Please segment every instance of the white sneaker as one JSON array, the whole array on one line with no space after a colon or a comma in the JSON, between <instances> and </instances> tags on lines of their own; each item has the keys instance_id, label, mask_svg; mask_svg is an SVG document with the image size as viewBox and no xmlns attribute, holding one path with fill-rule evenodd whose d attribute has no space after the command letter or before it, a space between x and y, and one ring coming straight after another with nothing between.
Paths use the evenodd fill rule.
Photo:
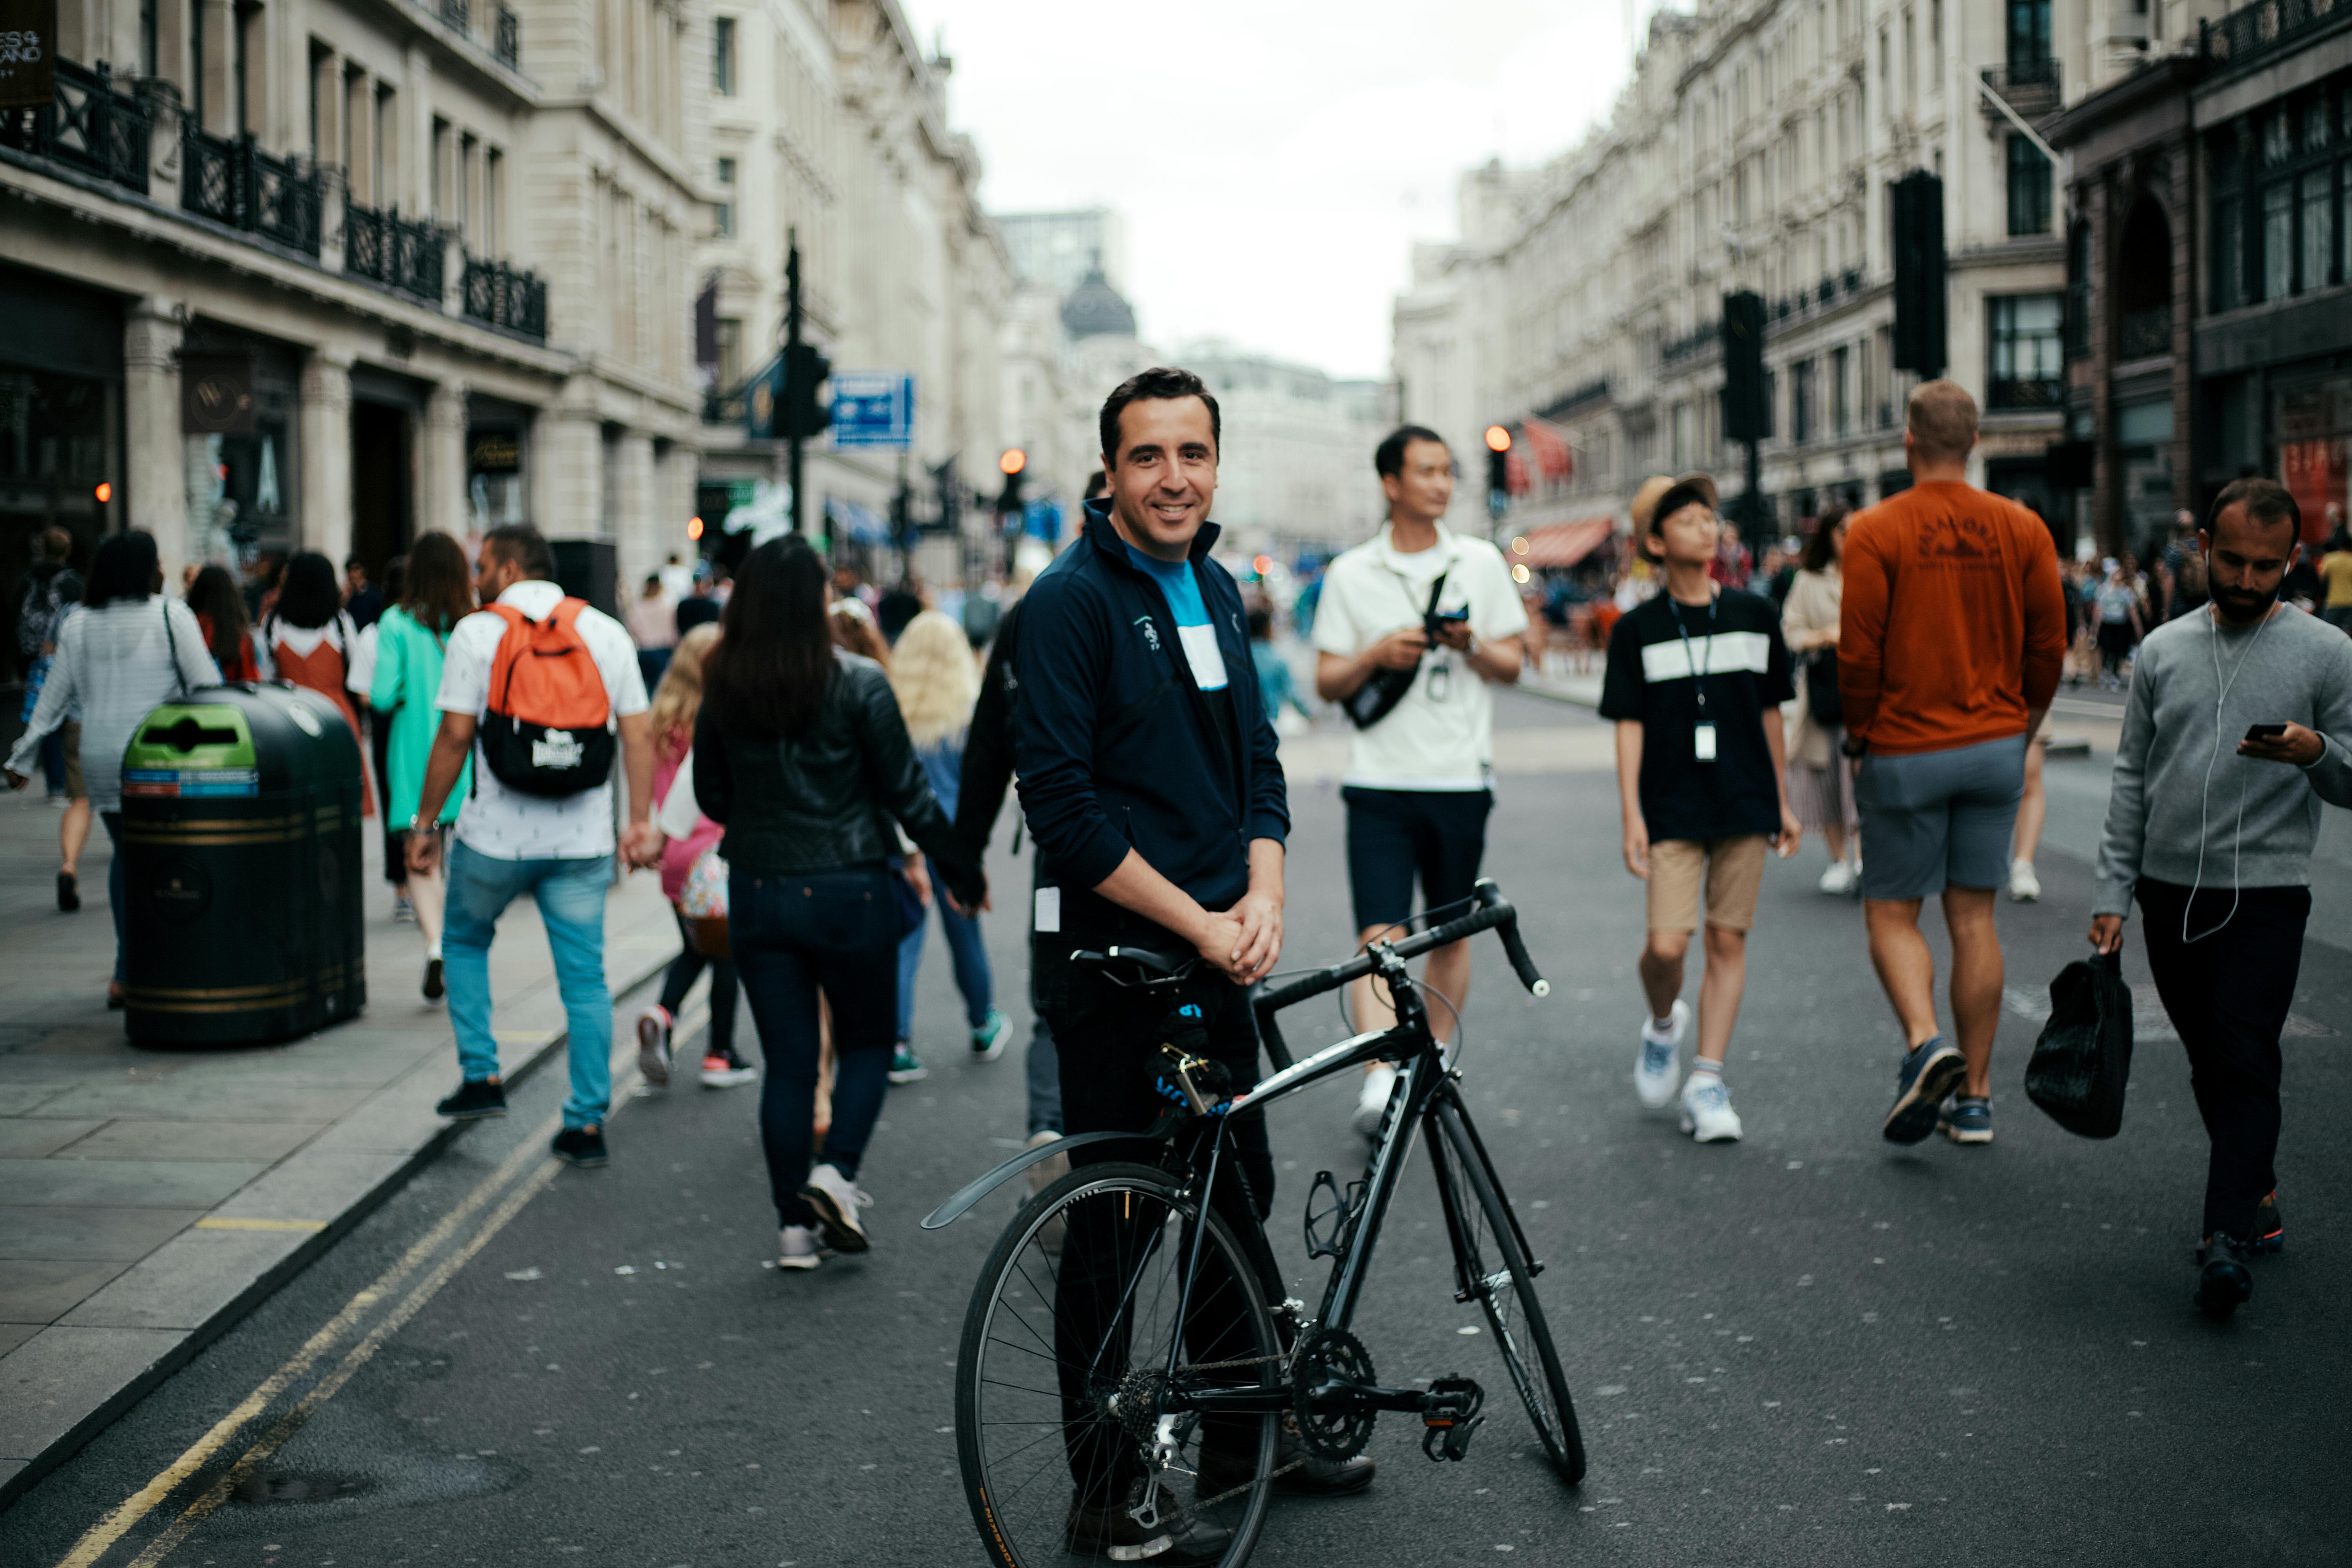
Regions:
<instances>
[{"instance_id":1,"label":"white sneaker","mask_svg":"<svg viewBox=\"0 0 2352 1568\"><path fill-rule=\"evenodd\" d=\"M2009 895L2012 901L2024 902L2038 901L2042 896L2042 890L2032 861L2025 859L2017 859L2011 863L2009 884Z\"/></svg>"},{"instance_id":2,"label":"white sneaker","mask_svg":"<svg viewBox=\"0 0 2352 1568\"><path fill-rule=\"evenodd\" d=\"M1853 868L1844 860L1832 861L1821 878L1818 886L1823 895L1844 896L1852 893L1856 882L1856 875Z\"/></svg>"},{"instance_id":3,"label":"white sneaker","mask_svg":"<svg viewBox=\"0 0 2352 1568\"><path fill-rule=\"evenodd\" d=\"M813 1226L788 1226L782 1228L780 1235L780 1254L776 1264L781 1268L807 1270L819 1267L823 1254L817 1233Z\"/></svg>"},{"instance_id":4,"label":"white sneaker","mask_svg":"<svg viewBox=\"0 0 2352 1568\"><path fill-rule=\"evenodd\" d=\"M646 1084L657 1088L667 1087L670 1080L672 1016L666 1008L655 1004L642 1010L635 1022L639 1069Z\"/></svg>"},{"instance_id":5,"label":"white sneaker","mask_svg":"<svg viewBox=\"0 0 2352 1568\"><path fill-rule=\"evenodd\" d=\"M1654 1021L1644 1018L1633 1081L1642 1105L1650 1110L1663 1109L1672 1103L1678 1082L1678 1047L1691 1013L1686 1003L1677 998L1669 1016L1670 1028L1663 1035L1655 1029Z\"/></svg>"},{"instance_id":6,"label":"white sneaker","mask_svg":"<svg viewBox=\"0 0 2352 1568\"><path fill-rule=\"evenodd\" d=\"M1397 1077L1396 1070L1388 1064L1375 1062L1365 1072L1358 1105L1351 1117L1351 1124L1355 1131L1369 1141L1375 1141L1379 1138Z\"/></svg>"},{"instance_id":7,"label":"white sneaker","mask_svg":"<svg viewBox=\"0 0 2352 1568\"><path fill-rule=\"evenodd\" d=\"M1681 1129L1700 1142L1740 1141L1743 1130L1740 1119L1732 1108L1719 1072L1692 1073L1681 1093Z\"/></svg>"},{"instance_id":8,"label":"white sneaker","mask_svg":"<svg viewBox=\"0 0 2352 1568\"><path fill-rule=\"evenodd\" d=\"M870 1242L856 1212L872 1201L856 1188L853 1181L829 1163L816 1163L798 1194L815 1209L824 1245L836 1252L861 1253L869 1249Z\"/></svg>"}]
</instances>

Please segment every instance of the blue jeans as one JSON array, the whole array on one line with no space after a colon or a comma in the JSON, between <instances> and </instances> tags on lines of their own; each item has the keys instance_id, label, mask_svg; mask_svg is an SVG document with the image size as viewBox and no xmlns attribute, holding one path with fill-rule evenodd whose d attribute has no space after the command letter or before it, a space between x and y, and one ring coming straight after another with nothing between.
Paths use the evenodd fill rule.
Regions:
<instances>
[{"instance_id":1,"label":"blue jeans","mask_svg":"<svg viewBox=\"0 0 2352 1568\"><path fill-rule=\"evenodd\" d=\"M571 1091L562 1110L567 1129L603 1125L611 1094L612 1003L604 968L604 913L612 865L610 857L507 860L483 855L453 841L448 857L443 946L448 1002L463 1077L472 1082L499 1074L499 1058L492 1025L488 957L498 919L511 901L528 892L534 898L546 930L567 1019Z\"/></svg>"},{"instance_id":2,"label":"blue jeans","mask_svg":"<svg viewBox=\"0 0 2352 1568\"><path fill-rule=\"evenodd\" d=\"M735 962L759 1031L766 1068L761 1102L761 1132L773 1199L782 1226L810 1226L816 1217L799 1192L809 1173L820 1049L818 995L830 1005L836 1060L824 1159L854 1181L887 1092L891 1053L898 909L896 876L879 865L784 876L755 873L737 864L730 879L730 936Z\"/></svg>"},{"instance_id":3,"label":"blue jeans","mask_svg":"<svg viewBox=\"0 0 2352 1568\"><path fill-rule=\"evenodd\" d=\"M976 921L951 910L943 899L935 896L932 902L942 924L951 956L957 986L965 1002L969 1026L976 1030L985 1024L993 1009L992 969ZM925 922L904 937L898 947L897 1038L911 1040L915 984L922 959L929 921L927 913Z\"/></svg>"}]
</instances>

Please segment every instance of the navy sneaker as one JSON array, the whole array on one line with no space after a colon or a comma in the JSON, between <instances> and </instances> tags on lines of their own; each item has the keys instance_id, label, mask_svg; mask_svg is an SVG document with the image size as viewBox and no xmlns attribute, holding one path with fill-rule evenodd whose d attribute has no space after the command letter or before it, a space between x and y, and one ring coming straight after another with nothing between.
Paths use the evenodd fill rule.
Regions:
<instances>
[{"instance_id":1,"label":"navy sneaker","mask_svg":"<svg viewBox=\"0 0 2352 1568\"><path fill-rule=\"evenodd\" d=\"M2252 1276L2244 1262L2252 1251L2252 1245L2221 1230L2207 1237L2198 1255L2200 1267L2199 1286L2191 1300L2209 1319L2225 1321L2252 1296Z\"/></svg>"},{"instance_id":2,"label":"navy sneaker","mask_svg":"<svg viewBox=\"0 0 2352 1568\"><path fill-rule=\"evenodd\" d=\"M2263 1199L2258 1208L2255 1225L2249 1248L2252 1253L2267 1255L2280 1253L2284 1247L2283 1221L2274 1190Z\"/></svg>"},{"instance_id":3,"label":"navy sneaker","mask_svg":"<svg viewBox=\"0 0 2352 1568\"><path fill-rule=\"evenodd\" d=\"M457 1090L436 1103L436 1113L454 1121L501 1118L509 1112L501 1084L495 1080L464 1080Z\"/></svg>"},{"instance_id":4,"label":"navy sneaker","mask_svg":"<svg viewBox=\"0 0 2352 1568\"><path fill-rule=\"evenodd\" d=\"M1937 1130L1943 1131L1952 1142L1963 1144L1986 1144L1994 1141L1990 1098L1958 1095L1945 1103L1937 1120Z\"/></svg>"},{"instance_id":5,"label":"navy sneaker","mask_svg":"<svg viewBox=\"0 0 2352 1568\"><path fill-rule=\"evenodd\" d=\"M1941 1103L1957 1088L1965 1072L1965 1065L1958 1049L1937 1035L1906 1054L1898 1072L1898 1094L1884 1122L1883 1132L1887 1142L1908 1145L1922 1141L1937 1127Z\"/></svg>"},{"instance_id":6,"label":"navy sneaker","mask_svg":"<svg viewBox=\"0 0 2352 1568\"><path fill-rule=\"evenodd\" d=\"M566 1128L556 1134L551 1142L551 1152L558 1157L575 1166L588 1168L601 1167L608 1163L609 1155L601 1128Z\"/></svg>"}]
</instances>

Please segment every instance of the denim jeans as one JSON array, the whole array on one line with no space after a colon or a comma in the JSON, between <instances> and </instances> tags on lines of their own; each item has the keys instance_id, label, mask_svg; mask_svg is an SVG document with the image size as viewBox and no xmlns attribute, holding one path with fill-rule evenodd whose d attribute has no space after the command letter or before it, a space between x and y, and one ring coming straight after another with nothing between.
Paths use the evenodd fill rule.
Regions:
<instances>
[{"instance_id":1,"label":"denim jeans","mask_svg":"<svg viewBox=\"0 0 2352 1568\"><path fill-rule=\"evenodd\" d=\"M937 910L951 955L956 984L965 1002L969 1026L976 1030L985 1023L992 1010L992 973L976 921L955 911L935 894L931 907ZM898 949L897 1038L911 1040L915 984L923 955L929 922L928 911L924 922L903 939Z\"/></svg>"},{"instance_id":2,"label":"denim jeans","mask_svg":"<svg viewBox=\"0 0 2352 1568\"><path fill-rule=\"evenodd\" d=\"M603 1125L611 1098L612 1002L604 968L604 912L613 862L609 857L506 860L480 854L455 841L448 855L443 945L448 1003L463 1077L470 1082L489 1078L501 1070L492 1021L488 956L499 917L514 900L527 893L534 897L547 933L567 1018L571 1091L562 1110L566 1128Z\"/></svg>"},{"instance_id":3,"label":"denim jeans","mask_svg":"<svg viewBox=\"0 0 2352 1568\"><path fill-rule=\"evenodd\" d=\"M761 1103L761 1133L775 1205L782 1226L812 1226L815 1216L799 1192L809 1173L820 1049L819 993L830 1005L836 1061L824 1159L854 1180L885 1098L894 1036L898 898L894 874L877 865L793 875L761 874L736 864L730 879L730 945L760 1034L766 1068Z\"/></svg>"},{"instance_id":4,"label":"denim jeans","mask_svg":"<svg viewBox=\"0 0 2352 1568\"><path fill-rule=\"evenodd\" d=\"M114 981L118 984L125 983L125 971L122 941L126 900L121 838L121 812L118 810L100 814L108 833L112 851L109 873L109 898L115 935Z\"/></svg>"}]
</instances>

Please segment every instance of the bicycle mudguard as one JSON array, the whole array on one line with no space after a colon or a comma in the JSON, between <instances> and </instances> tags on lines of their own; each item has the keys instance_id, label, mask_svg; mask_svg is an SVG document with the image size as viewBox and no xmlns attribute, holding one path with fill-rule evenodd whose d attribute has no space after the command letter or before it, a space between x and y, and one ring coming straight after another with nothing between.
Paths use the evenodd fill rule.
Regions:
<instances>
[{"instance_id":1,"label":"bicycle mudguard","mask_svg":"<svg viewBox=\"0 0 2352 1568\"><path fill-rule=\"evenodd\" d=\"M1019 1153L954 1193L921 1220L920 1229L939 1230L954 1222L994 1189L1014 1176L1054 1156L1089 1143L1113 1140L1134 1141L1146 1135L1121 1131L1098 1131L1062 1137L1046 1144Z\"/></svg>"}]
</instances>

